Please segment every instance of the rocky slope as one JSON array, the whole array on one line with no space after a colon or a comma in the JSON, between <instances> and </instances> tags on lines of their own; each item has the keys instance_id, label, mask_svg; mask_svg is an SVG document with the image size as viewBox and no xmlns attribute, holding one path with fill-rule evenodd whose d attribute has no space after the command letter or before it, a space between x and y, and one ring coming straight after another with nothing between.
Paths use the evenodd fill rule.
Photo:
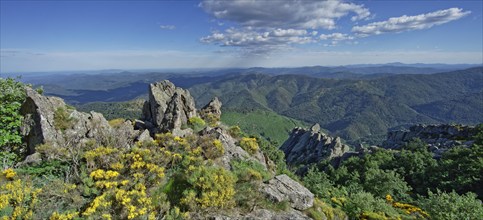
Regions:
<instances>
[{"instance_id":1,"label":"rocky slope","mask_svg":"<svg viewBox=\"0 0 483 220\"><path fill-rule=\"evenodd\" d=\"M287 164L292 165L304 164L305 165L318 162L322 160L329 159L342 156L345 153L349 151L349 146L342 144L341 139L338 137L333 138L320 131L320 127L319 124L315 124L308 130L300 127L294 128L289 137L280 148L285 154Z\"/></svg>"},{"instance_id":2,"label":"rocky slope","mask_svg":"<svg viewBox=\"0 0 483 220\"><path fill-rule=\"evenodd\" d=\"M435 157L440 157L442 153L453 147L462 145L468 147L472 145L473 141L469 141L477 132L474 126L452 125L442 124L440 125L415 125L409 128L409 130L400 130L388 132L387 139L383 142L382 147L390 149L398 149L408 142L415 138L419 138L428 145L429 150L434 153Z\"/></svg>"},{"instance_id":3,"label":"rocky slope","mask_svg":"<svg viewBox=\"0 0 483 220\"><path fill-rule=\"evenodd\" d=\"M176 136L181 136L195 133L190 129L182 126L188 123L189 118L198 116L194 101L189 92L175 86L170 81L164 81L157 83L151 84L149 88L149 99L144 105L143 111L144 121L123 121L114 124L109 122L100 114L95 112L85 113L77 111L66 105L61 98L43 96L27 87L27 99L20 110L25 118L22 128L22 133L28 146L28 153L35 156L36 160L49 159L40 157L35 152L37 146L47 144L54 150L63 150L67 152L88 145L92 140L104 146L115 146L123 148L132 148L137 141L153 141L153 133L170 132ZM235 211L231 214L220 216L208 213L194 213L201 218L230 219L309 219L303 211L313 206L314 195L306 188L286 175L280 175L274 177L266 182L258 189L260 194L276 203L287 201L289 207L284 211L279 211L257 208L248 213L239 213ZM258 149L256 153L248 153L238 145L237 139L232 137L223 126L212 127L208 126L198 133L200 137L209 136L219 140L223 147L223 154L214 160L213 163L228 170L232 169L230 161L235 160L250 160L261 163L266 171L268 160ZM201 116L212 115L218 118L221 113L221 102L216 98L200 111ZM340 148L340 142L334 141L334 148ZM32 156L27 161L32 160Z\"/></svg>"}]
</instances>

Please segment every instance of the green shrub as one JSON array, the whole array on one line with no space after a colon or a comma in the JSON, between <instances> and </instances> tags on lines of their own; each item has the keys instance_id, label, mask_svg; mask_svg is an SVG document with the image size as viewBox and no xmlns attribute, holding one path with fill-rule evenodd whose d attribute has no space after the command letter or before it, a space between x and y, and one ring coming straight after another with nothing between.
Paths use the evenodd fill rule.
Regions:
<instances>
[{"instance_id":1,"label":"green shrub","mask_svg":"<svg viewBox=\"0 0 483 220\"><path fill-rule=\"evenodd\" d=\"M193 130L197 132L202 130L205 126L206 124L204 120L198 117L190 117L188 121L188 126L193 129Z\"/></svg>"},{"instance_id":2,"label":"green shrub","mask_svg":"<svg viewBox=\"0 0 483 220\"><path fill-rule=\"evenodd\" d=\"M54 113L54 125L56 129L63 131L72 127L74 123L74 119L70 117L70 114L66 108L60 107L56 109Z\"/></svg>"},{"instance_id":3,"label":"green shrub","mask_svg":"<svg viewBox=\"0 0 483 220\"><path fill-rule=\"evenodd\" d=\"M420 207L428 213L432 219L444 220L457 219L480 219L483 215L483 209L482 202L475 197L477 196L473 193L467 193L463 195L459 195L455 192L448 193L439 191L435 193L429 192L427 197L420 197L418 200Z\"/></svg>"},{"instance_id":4,"label":"green shrub","mask_svg":"<svg viewBox=\"0 0 483 220\"><path fill-rule=\"evenodd\" d=\"M405 200L409 199L409 195L407 194L411 189L407 184L398 174L393 171L387 171L380 169L369 169L365 174L365 181L363 182L363 186L365 190L371 193L376 197L382 198L389 194L394 195L397 200L405 199Z\"/></svg>"},{"instance_id":5,"label":"green shrub","mask_svg":"<svg viewBox=\"0 0 483 220\"><path fill-rule=\"evenodd\" d=\"M4 151L15 152L19 154L23 154L25 149L21 147L21 137L19 133L19 128L21 124L22 117L19 111L22 103L25 99L26 96L24 91L25 85L15 79L11 78L0 78L0 125L0 150Z\"/></svg>"},{"instance_id":6,"label":"green shrub","mask_svg":"<svg viewBox=\"0 0 483 220\"><path fill-rule=\"evenodd\" d=\"M50 160L46 161L42 161L40 164L36 165L27 166L16 169L19 174L27 175L33 177L44 178L48 177L53 178L65 178L69 170L69 164L66 163L58 160Z\"/></svg>"},{"instance_id":7,"label":"green shrub","mask_svg":"<svg viewBox=\"0 0 483 220\"><path fill-rule=\"evenodd\" d=\"M315 220L336 219L345 219L346 215L342 210L333 207L328 204L325 203L317 198L316 199L315 197L314 202L312 207L304 211L308 216Z\"/></svg>"},{"instance_id":8,"label":"green shrub","mask_svg":"<svg viewBox=\"0 0 483 220\"><path fill-rule=\"evenodd\" d=\"M231 126L229 129L229 133L232 137L237 138L241 136L242 132L239 126Z\"/></svg>"},{"instance_id":9,"label":"green shrub","mask_svg":"<svg viewBox=\"0 0 483 220\"><path fill-rule=\"evenodd\" d=\"M308 170L308 171L306 175L304 176L303 181L304 185L313 193L319 198L329 201L334 196L342 196L340 195L335 195L333 191L334 191L334 187L332 182L329 180L329 176L324 172L320 172L317 168L313 167Z\"/></svg>"},{"instance_id":10,"label":"green shrub","mask_svg":"<svg viewBox=\"0 0 483 220\"><path fill-rule=\"evenodd\" d=\"M35 217L37 219L48 219L54 212L56 213L75 212L80 207L84 206L88 201L81 196L81 190L74 184L67 183L60 179L54 179L43 186L41 191L38 195L39 200L43 202L37 203L34 209Z\"/></svg>"},{"instance_id":11,"label":"green shrub","mask_svg":"<svg viewBox=\"0 0 483 220\"><path fill-rule=\"evenodd\" d=\"M400 215L398 211L385 201L384 199L376 198L371 194L366 192L361 191L353 193L347 198L342 203L342 209L346 212L350 219L356 219L360 217L364 213L378 213L383 216L388 217L396 218Z\"/></svg>"},{"instance_id":12,"label":"green shrub","mask_svg":"<svg viewBox=\"0 0 483 220\"><path fill-rule=\"evenodd\" d=\"M286 174L292 178L295 178L295 175L289 170L285 161L285 153L278 148L279 145L273 142L268 141L263 138L257 138L257 141L260 149L266 157L267 157L273 162L274 162L275 167L271 167L269 162L269 169L275 171L277 175L280 174Z\"/></svg>"},{"instance_id":13,"label":"green shrub","mask_svg":"<svg viewBox=\"0 0 483 220\"><path fill-rule=\"evenodd\" d=\"M232 168L233 172L237 177L239 182L240 181L248 182L255 181L264 181L269 180L272 176L266 170L263 166L263 165L258 162L250 160L232 160L230 164Z\"/></svg>"}]
</instances>

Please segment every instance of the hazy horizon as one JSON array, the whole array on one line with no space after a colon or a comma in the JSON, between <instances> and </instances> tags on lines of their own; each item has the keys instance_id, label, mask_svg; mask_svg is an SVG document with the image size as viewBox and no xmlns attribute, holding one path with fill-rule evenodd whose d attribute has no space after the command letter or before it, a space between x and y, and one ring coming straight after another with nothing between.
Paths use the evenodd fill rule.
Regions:
<instances>
[{"instance_id":1,"label":"hazy horizon","mask_svg":"<svg viewBox=\"0 0 483 220\"><path fill-rule=\"evenodd\" d=\"M63 2L37 1L0 1L0 73L71 71L114 69L176 69L274 67L330 66L362 64L410 63L481 64L483 59L482 1L335 1L228 1L202 0L198 1L101 1L73 1Z\"/></svg>"}]
</instances>

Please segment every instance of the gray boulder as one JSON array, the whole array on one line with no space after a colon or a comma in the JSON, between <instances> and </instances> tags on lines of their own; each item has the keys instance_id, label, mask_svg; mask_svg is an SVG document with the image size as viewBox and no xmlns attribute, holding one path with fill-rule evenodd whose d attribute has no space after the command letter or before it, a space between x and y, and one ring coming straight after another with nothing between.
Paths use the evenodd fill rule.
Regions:
<instances>
[{"instance_id":1,"label":"gray boulder","mask_svg":"<svg viewBox=\"0 0 483 220\"><path fill-rule=\"evenodd\" d=\"M261 188L261 191L266 194L268 198L275 202L279 202L288 201L291 207L300 210L304 210L309 208L313 206L314 196L310 191L299 183L295 181L286 175L284 174L276 176Z\"/></svg>"},{"instance_id":2,"label":"gray boulder","mask_svg":"<svg viewBox=\"0 0 483 220\"><path fill-rule=\"evenodd\" d=\"M256 209L250 213L243 218L244 219L265 220L263 219L278 220L307 220L311 219L306 215L298 210L290 209L286 211L282 212L277 212L272 210L262 209Z\"/></svg>"},{"instance_id":3,"label":"gray boulder","mask_svg":"<svg viewBox=\"0 0 483 220\"><path fill-rule=\"evenodd\" d=\"M27 154L33 154L35 150L35 146L49 142L54 143L63 143L65 142L60 131L55 128L54 117L54 113L58 108L65 107L65 103L62 99L55 97L48 97L42 96L32 89L28 87L26 89L26 101L22 104L20 112L24 118L20 130L27 144Z\"/></svg>"},{"instance_id":4,"label":"gray boulder","mask_svg":"<svg viewBox=\"0 0 483 220\"><path fill-rule=\"evenodd\" d=\"M154 126L152 133L173 131L173 135L176 131L180 131L182 126L187 124L189 118L197 116L194 99L187 90L177 87L172 83L166 80L149 85L149 100L144 103L143 110L143 119Z\"/></svg>"},{"instance_id":5,"label":"gray boulder","mask_svg":"<svg viewBox=\"0 0 483 220\"><path fill-rule=\"evenodd\" d=\"M279 211L257 208L249 213L244 214L236 213L210 214L207 216L198 216L194 215L192 219L201 219L224 220L307 220L312 219L303 213L297 210L291 208L287 209L289 210Z\"/></svg>"},{"instance_id":6,"label":"gray boulder","mask_svg":"<svg viewBox=\"0 0 483 220\"><path fill-rule=\"evenodd\" d=\"M284 142L280 148L285 154L287 164L291 165L316 163L325 159L330 159L341 156L345 153L349 151L349 146L342 144L341 139L338 137L333 138L320 131L320 126L316 124L309 129L296 128L292 131L288 139Z\"/></svg>"},{"instance_id":7,"label":"gray boulder","mask_svg":"<svg viewBox=\"0 0 483 220\"><path fill-rule=\"evenodd\" d=\"M151 142L155 140L150 136L150 135L148 130L145 130L140 133L140 134L137 138L138 141L141 142Z\"/></svg>"},{"instance_id":8,"label":"gray boulder","mask_svg":"<svg viewBox=\"0 0 483 220\"><path fill-rule=\"evenodd\" d=\"M100 145L108 145L120 147L130 147L133 143L133 141L138 132L134 131L133 127L130 122L125 122L113 128L109 124L102 114L94 112L86 113L77 111L67 106L61 98L42 96L34 90L30 88L26 88L26 101L22 104L20 112L24 117L20 131L27 145L27 155L33 154L37 145L44 144L48 144L54 147L61 147L65 148L74 147L78 147L88 142L93 141Z\"/></svg>"}]
</instances>

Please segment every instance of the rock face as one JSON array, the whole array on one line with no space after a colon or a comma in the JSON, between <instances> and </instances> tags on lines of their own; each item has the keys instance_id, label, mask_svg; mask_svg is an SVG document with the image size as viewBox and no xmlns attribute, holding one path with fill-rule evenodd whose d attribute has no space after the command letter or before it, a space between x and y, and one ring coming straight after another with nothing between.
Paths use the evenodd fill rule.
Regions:
<instances>
[{"instance_id":1,"label":"rock face","mask_svg":"<svg viewBox=\"0 0 483 220\"><path fill-rule=\"evenodd\" d=\"M222 104L216 96L214 99L213 99L205 106L200 110L200 114L202 118L206 120L206 117L211 114L219 119L221 116L221 110Z\"/></svg>"},{"instance_id":2,"label":"rock face","mask_svg":"<svg viewBox=\"0 0 483 220\"><path fill-rule=\"evenodd\" d=\"M267 195L269 199L278 202L288 201L291 207L300 210L304 210L309 208L313 206L314 196L310 191L299 183L295 181L286 175L284 174L275 177L262 187L261 191Z\"/></svg>"},{"instance_id":3,"label":"rock face","mask_svg":"<svg viewBox=\"0 0 483 220\"><path fill-rule=\"evenodd\" d=\"M306 215L302 212L291 208L288 210L281 211L277 211L265 209L258 209L258 208L247 214L232 213L229 215L202 216L195 216L194 219L201 219L224 220L308 220L313 219Z\"/></svg>"},{"instance_id":4,"label":"rock face","mask_svg":"<svg viewBox=\"0 0 483 220\"><path fill-rule=\"evenodd\" d=\"M34 154L36 145L43 144L48 144L54 147L76 147L90 140L94 140L100 144L116 144L121 147L129 147L133 142L134 138L137 134L130 123L126 122L120 125L115 128L111 127L102 114L94 112L87 113L79 112L68 107L61 98L53 97L47 97L39 94L31 88L26 88L26 100L22 105L20 112L24 117L23 123L21 127L21 133L27 145L27 154ZM112 143L112 137L116 137L116 143Z\"/></svg>"},{"instance_id":5,"label":"rock face","mask_svg":"<svg viewBox=\"0 0 483 220\"><path fill-rule=\"evenodd\" d=\"M224 148L224 152L222 156L214 161L223 167L228 170L231 170L230 162L235 159L247 160L251 160L261 163L265 168L267 167L266 162L267 162L264 156L261 152L256 152L255 154L251 155L240 147L241 146L236 145L237 140L230 136L227 131L220 127L212 128L208 127L199 133L202 135L213 135L216 139L220 140Z\"/></svg>"},{"instance_id":6,"label":"rock face","mask_svg":"<svg viewBox=\"0 0 483 220\"><path fill-rule=\"evenodd\" d=\"M197 116L194 99L193 98L188 91L177 87L172 83L166 80L149 85L149 100L144 103L143 110L143 119L150 124L153 132L163 132L172 131L174 134L181 130L182 125L186 125L189 118Z\"/></svg>"},{"instance_id":7,"label":"rock face","mask_svg":"<svg viewBox=\"0 0 483 220\"><path fill-rule=\"evenodd\" d=\"M417 125L410 127L407 131L401 130L388 132L386 141L383 142L382 147L390 149L399 149L406 143L415 138L418 138L427 143L430 151L434 153L436 158L438 157L447 150L455 146L471 146L472 142L465 140L470 140L477 132L475 128L471 126L453 125L441 124L443 125Z\"/></svg>"},{"instance_id":8,"label":"rock face","mask_svg":"<svg viewBox=\"0 0 483 220\"><path fill-rule=\"evenodd\" d=\"M287 164L291 165L316 163L322 160L341 156L345 153L349 151L349 147L341 143L341 139L338 137L334 138L327 135L320 131L320 126L316 124L309 129L298 128L294 128L289 137L280 148L285 154Z\"/></svg>"}]
</instances>

